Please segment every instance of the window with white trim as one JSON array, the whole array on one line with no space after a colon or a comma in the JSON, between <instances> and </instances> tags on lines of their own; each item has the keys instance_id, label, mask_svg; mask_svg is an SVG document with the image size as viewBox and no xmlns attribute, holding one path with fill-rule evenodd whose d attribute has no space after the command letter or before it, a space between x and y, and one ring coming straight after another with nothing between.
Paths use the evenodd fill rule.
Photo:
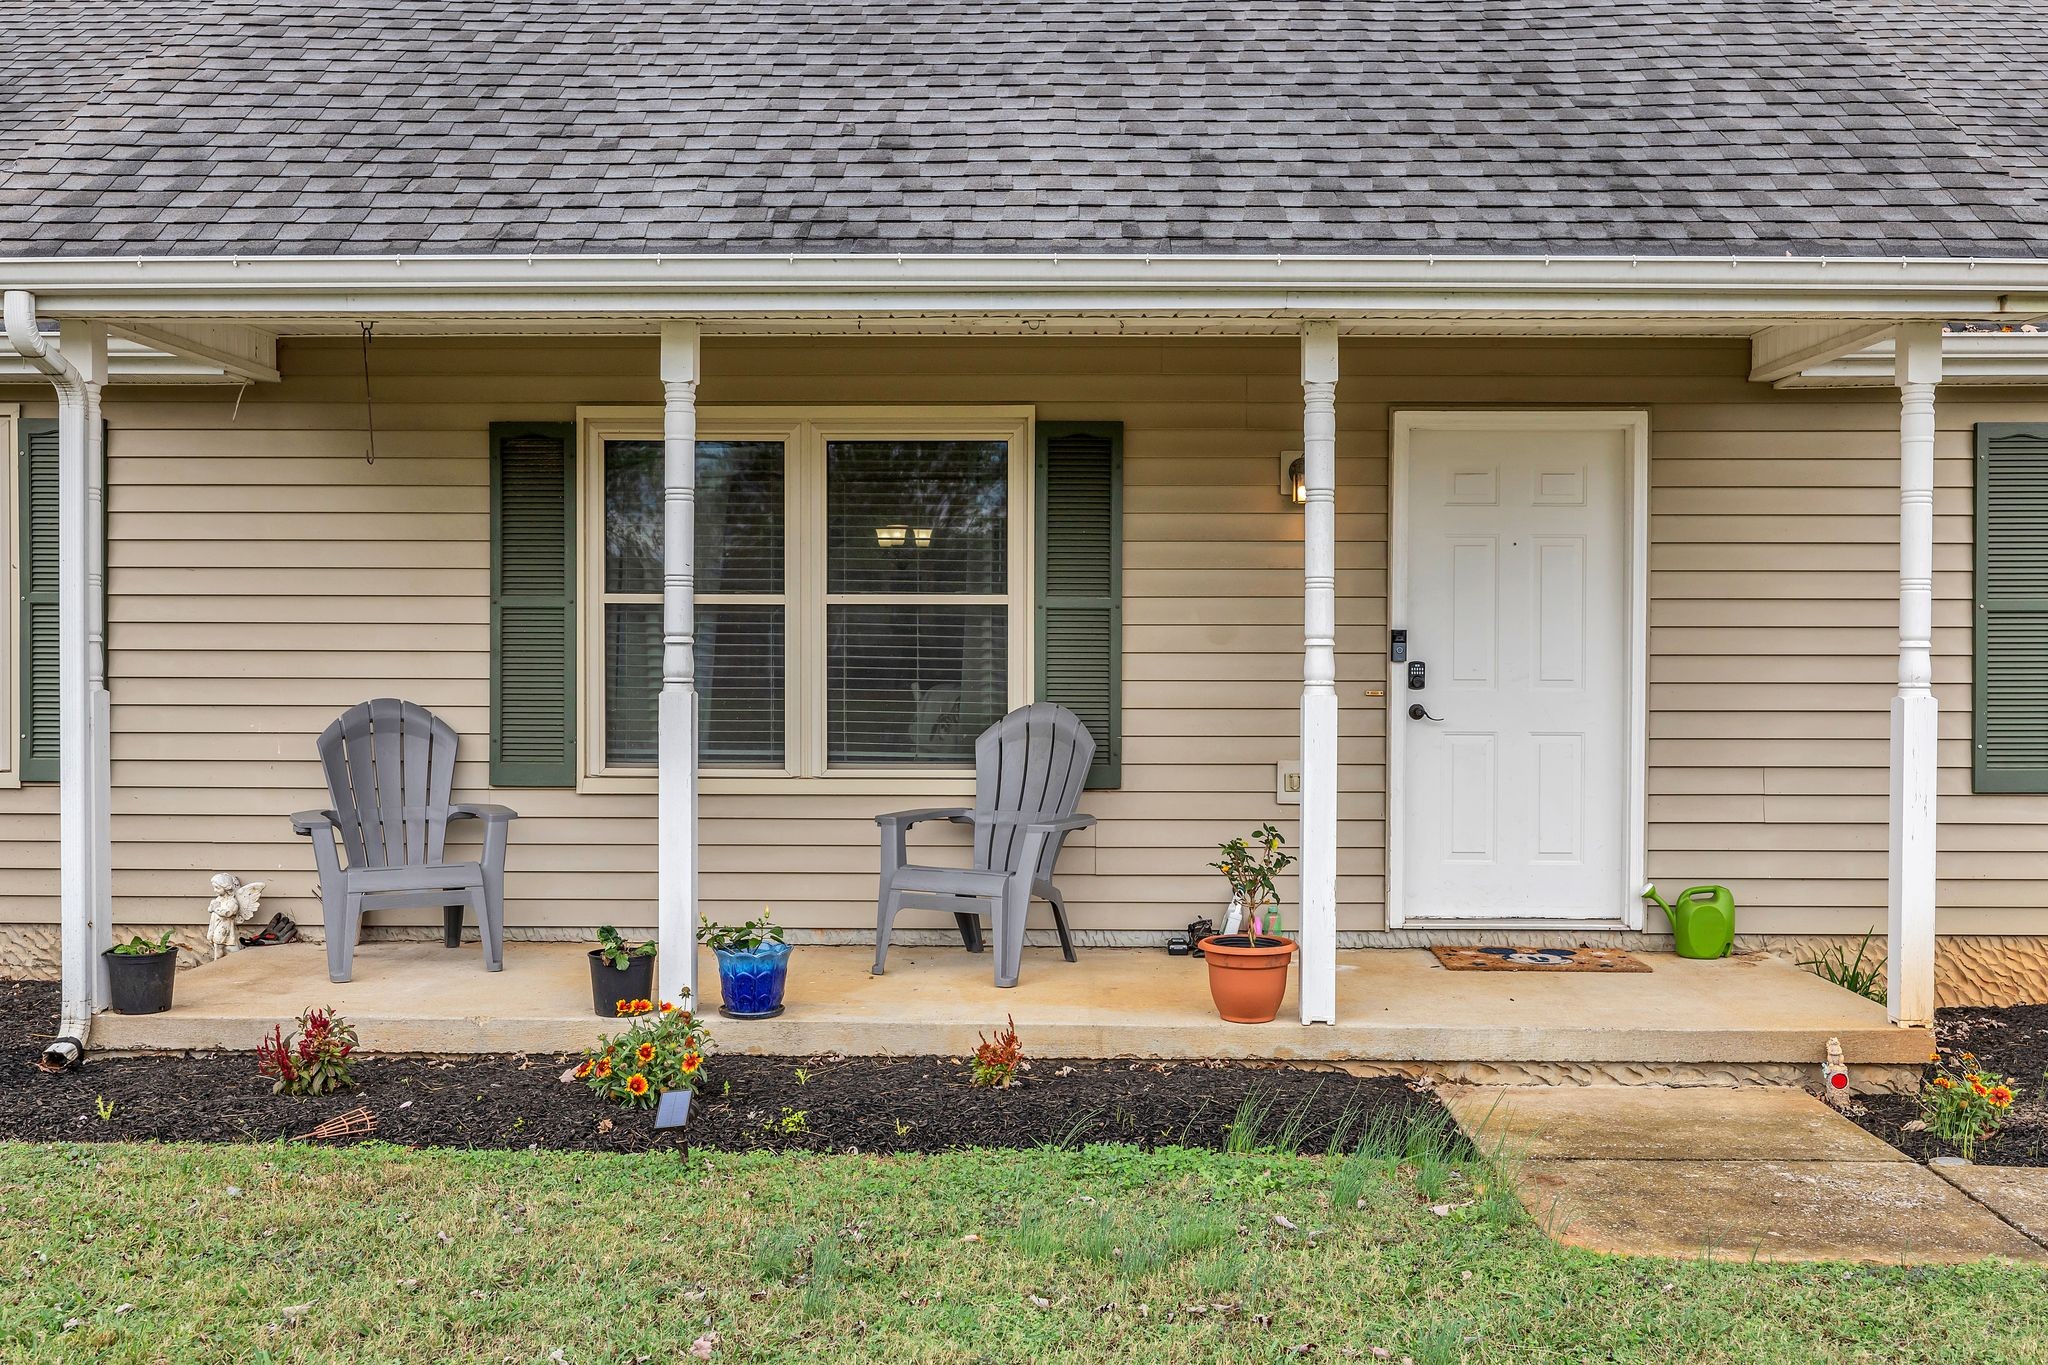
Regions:
<instances>
[{"instance_id":1,"label":"window with white trim","mask_svg":"<svg viewBox=\"0 0 2048 1365\"><path fill-rule=\"evenodd\" d=\"M700 769L711 774L796 776L971 771L973 739L1026 695L1029 676L1029 418L1015 410L703 410L699 413L696 482L696 679L700 702ZM658 413L586 415L583 422L584 726L592 776L641 774L654 768L661 660L662 446Z\"/></svg>"}]
</instances>

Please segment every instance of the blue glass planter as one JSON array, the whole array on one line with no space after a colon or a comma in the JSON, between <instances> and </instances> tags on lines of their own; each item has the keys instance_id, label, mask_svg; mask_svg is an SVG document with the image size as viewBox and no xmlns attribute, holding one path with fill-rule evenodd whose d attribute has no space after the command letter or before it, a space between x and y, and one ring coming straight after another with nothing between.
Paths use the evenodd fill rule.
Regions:
<instances>
[{"instance_id":1,"label":"blue glass planter","mask_svg":"<svg viewBox=\"0 0 2048 1365\"><path fill-rule=\"evenodd\" d=\"M722 1000L720 1013L727 1017L744 1019L774 1017L782 1012L790 948L788 944L768 943L751 950L716 950Z\"/></svg>"}]
</instances>

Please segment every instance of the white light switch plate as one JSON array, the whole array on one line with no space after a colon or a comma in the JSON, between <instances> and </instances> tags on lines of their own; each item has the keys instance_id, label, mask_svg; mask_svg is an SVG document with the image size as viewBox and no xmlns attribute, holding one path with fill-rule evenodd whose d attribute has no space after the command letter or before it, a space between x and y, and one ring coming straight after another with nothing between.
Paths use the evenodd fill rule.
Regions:
<instances>
[{"instance_id":1,"label":"white light switch plate","mask_svg":"<svg viewBox=\"0 0 2048 1365\"><path fill-rule=\"evenodd\" d=\"M1285 805L1300 805L1302 800L1301 764L1297 761L1276 764L1276 781L1275 796L1278 803Z\"/></svg>"}]
</instances>

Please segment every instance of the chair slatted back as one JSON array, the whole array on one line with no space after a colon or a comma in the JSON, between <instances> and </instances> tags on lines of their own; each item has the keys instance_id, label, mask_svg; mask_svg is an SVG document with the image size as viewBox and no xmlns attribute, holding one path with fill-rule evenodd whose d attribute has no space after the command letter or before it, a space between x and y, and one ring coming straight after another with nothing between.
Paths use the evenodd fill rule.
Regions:
<instances>
[{"instance_id":1,"label":"chair slatted back","mask_svg":"<svg viewBox=\"0 0 2048 1365\"><path fill-rule=\"evenodd\" d=\"M351 867L401 867L440 863L443 856L457 745L455 730L419 705L394 698L379 698L354 706L324 731L316 744Z\"/></svg>"},{"instance_id":2,"label":"chair slatted back","mask_svg":"<svg viewBox=\"0 0 2048 1365\"><path fill-rule=\"evenodd\" d=\"M1052 818L1074 814L1097 746L1085 726L1073 712L1050 703L1037 703L1014 710L983 733L976 742L976 808ZM1015 871L1025 835L1019 825L979 825L975 841L975 868L988 871ZM1063 832L1048 839L1033 877L1049 881L1065 836Z\"/></svg>"}]
</instances>

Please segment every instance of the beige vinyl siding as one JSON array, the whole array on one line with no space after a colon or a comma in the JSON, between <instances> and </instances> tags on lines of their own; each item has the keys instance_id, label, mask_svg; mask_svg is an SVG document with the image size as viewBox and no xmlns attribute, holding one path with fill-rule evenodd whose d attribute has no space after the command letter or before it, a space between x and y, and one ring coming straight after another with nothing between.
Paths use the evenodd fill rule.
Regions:
<instances>
[{"instance_id":1,"label":"beige vinyl siding","mask_svg":"<svg viewBox=\"0 0 2048 1365\"><path fill-rule=\"evenodd\" d=\"M324 800L310 741L346 705L385 691L421 701L464 733L461 785L484 795L488 672L488 423L572 419L578 405L659 404L652 340L601 339L378 341L374 351L378 462L368 465L356 342L285 341L280 385L232 388L116 390L109 404L116 917L123 922L200 921L213 870L271 878L270 904L316 920L311 854L284 816ZM1368 931L1384 924L1384 702L1365 693L1384 684L1387 429L1397 406L1618 406L1650 413L1652 481L1649 869L1669 889L1708 880L1736 887L1746 931L1855 932L1884 920L1886 743L1896 630L1896 403L1890 391L1786 393L1747 383L1744 342L1443 340L1346 342L1339 396L1340 927ZM708 340L702 403L1034 405L1040 420L1121 420L1126 432L1124 787L1086 799L1101 825L1071 843L1060 876L1082 929L1167 929L1215 908L1212 844L1266 818L1292 832L1296 809L1273 802L1274 764L1293 756L1300 671L1300 514L1280 500L1276 455L1300 444L1300 390L1292 341L893 340ZM2048 933L2048 797L1969 795L1970 423L2048 419L2048 392L1945 389L1940 398L1936 651L1943 715L1943 932ZM751 792L707 782L702 829L706 912L729 919L768 902L796 926L871 926L876 811L966 796L963 784L866 782ZM514 827L508 918L520 927L653 923L652 794L499 790L527 818ZM54 790L0 791L0 918L54 919Z\"/></svg>"}]
</instances>

